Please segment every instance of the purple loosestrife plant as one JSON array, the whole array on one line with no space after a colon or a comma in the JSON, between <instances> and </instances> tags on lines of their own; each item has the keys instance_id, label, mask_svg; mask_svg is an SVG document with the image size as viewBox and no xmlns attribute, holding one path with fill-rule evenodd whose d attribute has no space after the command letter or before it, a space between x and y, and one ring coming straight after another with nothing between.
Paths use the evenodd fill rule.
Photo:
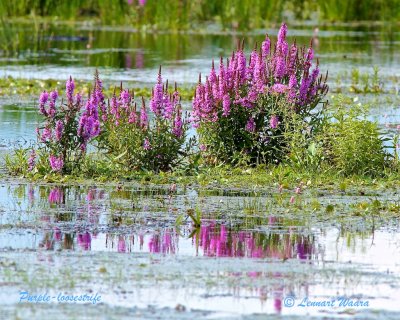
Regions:
<instances>
[{"instance_id":1,"label":"purple loosestrife plant","mask_svg":"<svg viewBox=\"0 0 400 320\"><path fill-rule=\"evenodd\" d=\"M97 139L100 150L104 150L114 165L120 165L122 169L134 170L165 171L173 169L182 159L183 147L186 137L187 123L183 116L179 92L176 85L173 91L169 90L168 83L163 83L160 67L156 83L152 91L149 110L143 98L139 101L136 100L133 92L125 89L121 86L118 94L116 89L110 100L105 116L101 120L101 133Z\"/></svg>"},{"instance_id":2,"label":"purple loosestrife plant","mask_svg":"<svg viewBox=\"0 0 400 320\"><path fill-rule=\"evenodd\" d=\"M65 173L70 173L73 169L78 168L86 151L87 145L91 140L99 134L100 130L99 111L105 113L106 109L101 82L96 71L93 91L85 104L79 92L74 95L75 85L74 81L71 76L67 81L65 93L66 99L59 101L60 99L57 91L47 92L42 92L39 99L39 112L44 116L44 120L41 126L37 130L40 154L43 159L42 163L45 164L42 168L49 168L52 172ZM32 171L35 164L31 156L29 160L29 171Z\"/></svg>"},{"instance_id":3,"label":"purple loosestrife plant","mask_svg":"<svg viewBox=\"0 0 400 320\"><path fill-rule=\"evenodd\" d=\"M317 128L321 118L317 105L322 101L328 90L326 83L327 75L323 77L319 73L318 63L313 63L314 53L312 48L298 47L295 42L289 46L286 37L288 31L286 25L282 24L277 37L277 42L273 45L268 35L263 42L260 49L255 48L251 53L248 62L243 52L243 42L226 62L221 57L219 70L215 70L213 62L210 73L202 83L200 76L193 100L193 108L191 120L194 127L198 129L199 141L206 151L202 152L205 158L214 163L219 162L234 163L243 158L250 164L278 162L284 158L286 153L290 152L284 139L285 131L295 130L294 125L290 120L294 115L309 126L310 135Z\"/></svg>"}]
</instances>

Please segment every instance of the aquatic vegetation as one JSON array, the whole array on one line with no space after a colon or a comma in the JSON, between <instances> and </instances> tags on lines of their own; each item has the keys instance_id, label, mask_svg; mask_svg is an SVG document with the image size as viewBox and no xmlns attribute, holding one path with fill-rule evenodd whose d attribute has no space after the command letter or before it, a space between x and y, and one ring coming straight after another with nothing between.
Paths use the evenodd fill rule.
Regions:
<instances>
[{"instance_id":1,"label":"aquatic vegetation","mask_svg":"<svg viewBox=\"0 0 400 320\"><path fill-rule=\"evenodd\" d=\"M314 50L286 42L287 28L284 23L280 28L276 44L272 45L268 35L258 49L254 48L247 62L242 42L226 62L221 58L218 71L213 62L211 71L204 84L199 80L193 99L193 112L185 115L182 110L180 89L173 88L163 81L160 69L155 86L152 90L150 102L147 106L143 98L138 101L136 93L121 86L109 95L96 71L93 87L85 100L80 92L75 94L75 81L71 78L67 81L64 100L57 104L60 99L57 90L44 90L40 96L38 109L44 120L38 130L38 147L16 150L14 156L6 155L6 166L9 173L35 178L44 177L50 181L90 178L102 180L117 179L138 180L147 183L155 179L163 183L193 181L201 185L209 183L215 173L210 169L216 164L248 169L254 165L277 173L276 179L281 180L280 172L286 171L289 176L307 175L307 170L322 174L326 172L334 172L341 176L362 175L395 175L398 169L397 145L393 157L386 150L387 140L378 129L377 124L361 118L353 99L342 99L334 104L332 108L322 101L327 93L326 77L320 76L318 63L313 63ZM222 170L224 174L216 174L214 181L221 184L242 173L228 173ZM196 129L197 136L187 139L189 120ZM377 68L372 83L380 83ZM297 202L295 196L287 202ZM347 116L347 108L354 108ZM200 142L196 148L196 137ZM355 71L353 77L358 78Z\"/></svg>"},{"instance_id":2,"label":"aquatic vegetation","mask_svg":"<svg viewBox=\"0 0 400 320\"><path fill-rule=\"evenodd\" d=\"M248 63L243 51L243 42L225 63L221 57L219 70L217 73L213 61L211 71L203 85L200 78L193 101L192 123L197 129L204 156L209 162L218 162L237 163L242 161L254 164L280 162L287 146L282 136L288 131L294 130L292 118L294 114L307 126L310 136L321 118L319 112L314 111L329 89L326 84L327 76L323 78L319 73L318 60L316 66L311 70L314 55L312 47L307 48L298 48L295 42L290 47L286 40L287 26L282 24L278 36L277 42L273 48L267 35L259 50L255 48L251 53Z\"/></svg>"},{"instance_id":3,"label":"aquatic vegetation","mask_svg":"<svg viewBox=\"0 0 400 320\"><path fill-rule=\"evenodd\" d=\"M57 107L58 93L56 90L50 92L44 91L41 94L39 100L39 112L44 118L44 122L37 129L38 140L40 157L39 161L41 166L46 166L44 158L47 157L50 170L54 172L69 173L74 169L79 167L83 157L85 156L88 143L100 133L100 124L98 114L99 109L104 108L105 104L104 98L101 93L101 80L96 76L95 83L95 88L93 93L87 100L84 108L84 102L80 93L75 93L75 83L71 76L66 83L66 98ZM32 155L29 160L29 167L30 171L34 170Z\"/></svg>"},{"instance_id":4,"label":"aquatic vegetation","mask_svg":"<svg viewBox=\"0 0 400 320\"><path fill-rule=\"evenodd\" d=\"M376 66L374 66L372 75L365 73L361 74L359 70L354 68L351 72L351 81L350 92L361 93L379 93L383 92L383 83L379 75L379 68Z\"/></svg>"},{"instance_id":5,"label":"aquatic vegetation","mask_svg":"<svg viewBox=\"0 0 400 320\"><path fill-rule=\"evenodd\" d=\"M72 77L66 82L65 99L57 107L58 94L57 90L49 92L43 91L39 99L39 112L44 118L44 123L37 129L39 150L32 149L28 159L23 162L25 172L40 173L44 174L51 172L66 174L79 170L86 157L88 143L96 141L96 146L113 162L131 170L138 170L163 171L170 170L178 164L179 160L184 153L183 146L186 138L187 122L182 111L180 95L176 85L173 92L169 91L168 82L164 85L162 81L160 70L150 103L150 114L142 97L140 110L138 110L133 91L123 89L122 84L118 97L115 90L107 105L102 83L96 70L93 89L85 102L79 92L75 94L75 83ZM10 169L14 167L9 156L6 163ZM19 157L28 150L18 152ZM16 174L19 169L12 169Z\"/></svg>"},{"instance_id":6,"label":"aquatic vegetation","mask_svg":"<svg viewBox=\"0 0 400 320\"><path fill-rule=\"evenodd\" d=\"M372 71L364 72L360 71L360 69L356 68L351 69L351 71L345 71L337 74L335 81L335 86L333 86L331 91L338 93L342 93L346 92L360 94L375 94L378 96L383 93L398 95L398 87L399 77L395 75L385 76L381 74L378 66L373 66Z\"/></svg>"},{"instance_id":7,"label":"aquatic vegetation","mask_svg":"<svg viewBox=\"0 0 400 320\"><path fill-rule=\"evenodd\" d=\"M344 175L360 174L363 175L379 175L383 173L385 166L388 166L390 162L388 161L389 155L384 146L384 142L388 140L382 133L376 123L365 120L366 115L361 106L354 105L349 109L344 107L340 97L331 109L331 114L326 116L331 117L331 121L325 124L318 139L320 144L323 160Z\"/></svg>"},{"instance_id":8,"label":"aquatic vegetation","mask_svg":"<svg viewBox=\"0 0 400 320\"><path fill-rule=\"evenodd\" d=\"M166 171L174 168L178 163L183 152L183 147L186 137L187 124L182 111L179 92L176 84L173 92L169 91L168 80L164 85L160 69L150 102L150 113L142 97L140 111L133 93L121 87L118 98L115 92L110 100L108 109L102 114L102 131L97 140L99 149L106 152L107 156L114 162L134 170Z\"/></svg>"},{"instance_id":9,"label":"aquatic vegetation","mask_svg":"<svg viewBox=\"0 0 400 320\"><path fill-rule=\"evenodd\" d=\"M278 22L288 13L294 18L300 20L317 19L321 21L396 21L400 14L392 8L399 8L399 0L382 1L378 0L370 0L366 2L337 0L324 1L320 0L316 1L307 0L297 1L293 0L265 1L238 0L220 1L205 0L191 1L171 0L167 2L162 2L155 0L123 0L119 1L109 0L94 0L90 1L80 0L73 0L63 3L53 0L21 0L17 3L3 2L0 6L0 15L7 17L15 17L26 16L34 14L43 17L50 17L75 20L92 20L112 24L128 24L145 29L149 28L162 29L181 29L213 23L225 29L250 29L267 27L271 22Z\"/></svg>"},{"instance_id":10,"label":"aquatic vegetation","mask_svg":"<svg viewBox=\"0 0 400 320\"><path fill-rule=\"evenodd\" d=\"M57 80L51 79L40 80L38 79L34 79L14 78L10 76L5 77L0 77L0 96L36 96L38 92L38 87L49 92L53 90L62 91L65 89L65 84ZM134 91L136 96L142 96L146 98L151 98L152 92L151 88L143 87L137 87L137 83L126 81L124 85ZM93 85L90 81L78 80L74 79L75 85L80 88L80 93L84 96L88 95ZM179 87L180 96L182 100L188 101L192 99L194 88L194 86ZM103 91L105 96L112 96L114 92L116 84L114 82L103 84Z\"/></svg>"}]
</instances>

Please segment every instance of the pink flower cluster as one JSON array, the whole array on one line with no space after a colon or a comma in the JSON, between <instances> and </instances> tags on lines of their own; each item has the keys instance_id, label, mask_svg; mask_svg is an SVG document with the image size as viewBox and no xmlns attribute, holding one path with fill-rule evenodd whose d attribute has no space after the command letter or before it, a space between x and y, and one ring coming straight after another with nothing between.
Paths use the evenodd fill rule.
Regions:
<instances>
[{"instance_id":1,"label":"pink flower cluster","mask_svg":"<svg viewBox=\"0 0 400 320\"><path fill-rule=\"evenodd\" d=\"M87 101L84 111L80 117L77 132L78 136L82 138L81 149L83 151L85 151L89 140L99 135L100 133L100 129L99 110L101 110L103 114L103 117L106 117L106 105L104 96L103 91L102 83L98 76L96 71L94 91Z\"/></svg>"},{"instance_id":2,"label":"pink flower cluster","mask_svg":"<svg viewBox=\"0 0 400 320\"><path fill-rule=\"evenodd\" d=\"M64 165L64 162L62 156L57 157L53 155L50 155L49 158L49 162L51 167L53 171L57 172L61 171Z\"/></svg>"},{"instance_id":3,"label":"pink flower cluster","mask_svg":"<svg viewBox=\"0 0 400 320\"><path fill-rule=\"evenodd\" d=\"M180 100L180 96L176 85L173 93L170 93L168 89L168 80L164 86L161 74L161 65L158 73L157 82L152 91L152 96L150 102L150 107L153 113L157 116L162 117L165 119L173 120L173 127L172 131L175 136L181 137L183 133L182 128L183 123L182 120L182 114Z\"/></svg>"},{"instance_id":4,"label":"pink flower cluster","mask_svg":"<svg viewBox=\"0 0 400 320\"><path fill-rule=\"evenodd\" d=\"M39 99L39 112L46 117L48 117L52 118L55 116L56 112L56 108L55 104L58 97L58 92L55 90L49 93L47 91L43 91L40 96Z\"/></svg>"},{"instance_id":5,"label":"pink flower cluster","mask_svg":"<svg viewBox=\"0 0 400 320\"><path fill-rule=\"evenodd\" d=\"M65 91L66 98L64 103L57 108L56 103L59 93L55 90L49 93L45 91L40 95L39 102L39 112L46 118L43 127L37 129L38 139L41 143L45 144L50 153L49 160L50 165L53 171L60 172L64 169L65 162L74 157L74 154L79 148L80 152L85 152L89 140L99 135L100 131L99 110L104 116L107 110L101 82L96 71L95 77L95 81L93 93L89 97L83 110L83 103L81 93L74 94L75 88L75 83L71 76L66 82ZM29 169L33 168L32 164L34 160L29 158Z\"/></svg>"},{"instance_id":6,"label":"pink flower cluster","mask_svg":"<svg viewBox=\"0 0 400 320\"><path fill-rule=\"evenodd\" d=\"M168 81L163 85L160 66L160 70L158 75L156 84L152 91L152 96L150 102L150 109L154 114L156 119L163 119L169 121L171 124L171 133L180 139L183 134L183 126L182 111L180 101L180 96L176 84L173 93L169 92L168 87ZM149 116L143 97L142 100L140 111L137 110L137 103L135 100L134 92L122 88L122 85L119 96L114 93L110 101L110 105L103 119L104 121L108 120L113 121L114 125L117 126L121 125L121 122L127 121L129 124L140 127L144 131L148 130L149 124ZM148 150L152 149L151 148L150 140L146 139L143 142L143 149Z\"/></svg>"},{"instance_id":7,"label":"pink flower cluster","mask_svg":"<svg viewBox=\"0 0 400 320\"><path fill-rule=\"evenodd\" d=\"M148 115L146 107L143 98L142 101L142 105L139 113L137 110L137 104L134 99L134 91L130 92L129 90L123 90L121 86L121 91L118 97L115 93L114 93L110 101L110 106L107 111L107 115L102 117L104 121L108 120L112 120L116 127L120 125L121 119L127 119L128 123L134 125L139 126L145 130L148 125Z\"/></svg>"},{"instance_id":8,"label":"pink flower cluster","mask_svg":"<svg viewBox=\"0 0 400 320\"><path fill-rule=\"evenodd\" d=\"M310 71L314 54L311 46L307 49L298 47L294 42L290 47L286 39L287 31L287 24L282 24L278 34L278 38L273 50L268 34L263 42L260 49L255 48L251 53L248 61L243 51L243 42L239 47L225 63L221 56L218 72L213 63L210 73L202 84L200 75L193 102L192 122L196 128L202 122L216 122L221 117L227 117L231 114L232 108L245 108L249 110L249 114L253 113L257 105L262 109L268 107L263 101L270 97L278 96L286 100L287 104L300 108L311 104L327 92L328 87L319 74L318 64ZM253 131L253 124L250 118L245 130ZM270 119L272 129L277 125L277 120Z\"/></svg>"}]
</instances>

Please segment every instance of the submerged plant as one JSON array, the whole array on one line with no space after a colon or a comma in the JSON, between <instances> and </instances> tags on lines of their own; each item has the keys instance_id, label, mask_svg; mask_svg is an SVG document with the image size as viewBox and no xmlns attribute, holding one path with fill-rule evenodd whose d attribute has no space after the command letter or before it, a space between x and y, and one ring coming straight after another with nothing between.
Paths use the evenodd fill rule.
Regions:
<instances>
[{"instance_id":1,"label":"submerged plant","mask_svg":"<svg viewBox=\"0 0 400 320\"><path fill-rule=\"evenodd\" d=\"M301 120L309 126L311 132L320 119L319 114L315 109L329 89L326 83L327 77L323 78L319 73L318 61L312 70L314 54L312 47L307 48L299 48L294 42L290 47L286 39L287 29L286 25L282 23L276 43L273 48L267 35L259 49L255 48L247 61L243 51L243 43L239 44L238 48L226 62L221 57L218 73L213 62L210 73L203 84L200 75L193 102L192 124L198 129L199 139L204 150L203 154L212 161L233 162L238 163L242 157L249 163L261 163L278 162L282 160L282 153L286 148L285 141L281 138L286 130L293 130L291 123L284 123L290 119L286 114L297 114Z\"/></svg>"}]
</instances>

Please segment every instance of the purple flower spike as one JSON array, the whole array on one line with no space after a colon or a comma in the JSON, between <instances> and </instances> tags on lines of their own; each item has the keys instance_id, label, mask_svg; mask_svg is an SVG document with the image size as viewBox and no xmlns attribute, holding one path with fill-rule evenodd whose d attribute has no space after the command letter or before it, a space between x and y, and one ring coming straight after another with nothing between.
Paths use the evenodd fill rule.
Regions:
<instances>
[{"instance_id":1,"label":"purple flower spike","mask_svg":"<svg viewBox=\"0 0 400 320\"><path fill-rule=\"evenodd\" d=\"M77 105L80 106L82 101L82 97L80 93L77 93L75 96L75 100Z\"/></svg>"},{"instance_id":2,"label":"purple flower spike","mask_svg":"<svg viewBox=\"0 0 400 320\"><path fill-rule=\"evenodd\" d=\"M286 55L287 51L286 34L287 36L287 26L284 22L281 26L281 27L278 34L277 45L277 52L281 54Z\"/></svg>"},{"instance_id":3,"label":"purple flower spike","mask_svg":"<svg viewBox=\"0 0 400 320\"><path fill-rule=\"evenodd\" d=\"M270 40L268 36L269 35L266 35L266 39L262 42L262 56L264 60L269 54L270 52Z\"/></svg>"},{"instance_id":4,"label":"purple flower spike","mask_svg":"<svg viewBox=\"0 0 400 320\"><path fill-rule=\"evenodd\" d=\"M60 141L62 137L64 128L64 124L62 120L57 120L55 130L55 135L56 141Z\"/></svg>"},{"instance_id":5,"label":"purple flower spike","mask_svg":"<svg viewBox=\"0 0 400 320\"><path fill-rule=\"evenodd\" d=\"M55 91L50 92L50 97L53 102L57 102L56 101L58 97L58 93L57 90L53 90Z\"/></svg>"},{"instance_id":6,"label":"purple flower spike","mask_svg":"<svg viewBox=\"0 0 400 320\"><path fill-rule=\"evenodd\" d=\"M136 110L132 110L130 113L128 121L128 123L133 124L131 123L136 123L137 121L137 117Z\"/></svg>"},{"instance_id":7,"label":"purple flower spike","mask_svg":"<svg viewBox=\"0 0 400 320\"><path fill-rule=\"evenodd\" d=\"M230 113L230 105L231 103L230 98L228 94L225 94L223 98L223 114L224 116L228 116Z\"/></svg>"},{"instance_id":8,"label":"purple flower spike","mask_svg":"<svg viewBox=\"0 0 400 320\"><path fill-rule=\"evenodd\" d=\"M120 95L121 104L126 107L130 104L131 98L131 96L128 90L123 90Z\"/></svg>"},{"instance_id":9,"label":"purple flower spike","mask_svg":"<svg viewBox=\"0 0 400 320\"><path fill-rule=\"evenodd\" d=\"M250 117L248 121L245 128L246 130L246 131L254 133L256 129L256 127L255 122L253 117Z\"/></svg>"},{"instance_id":10,"label":"purple flower spike","mask_svg":"<svg viewBox=\"0 0 400 320\"><path fill-rule=\"evenodd\" d=\"M144 141L143 145L143 149L146 150L150 150L152 148L150 143L148 139L146 138Z\"/></svg>"},{"instance_id":11,"label":"purple flower spike","mask_svg":"<svg viewBox=\"0 0 400 320\"><path fill-rule=\"evenodd\" d=\"M162 115L164 110L163 109L164 96L162 80L161 72L161 68L160 66L159 73L157 78L157 82L153 90L152 99L151 97L150 106L151 110L157 115Z\"/></svg>"},{"instance_id":12,"label":"purple flower spike","mask_svg":"<svg viewBox=\"0 0 400 320\"><path fill-rule=\"evenodd\" d=\"M142 128L146 128L148 125L148 117L146 108L145 103L143 97L142 100L142 105L140 113L140 125Z\"/></svg>"},{"instance_id":13,"label":"purple flower spike","mask_svg":"<svg viewBox=\"0 0 400 320\"><path fill-rule=\"evenodd\" d=\"M44 91L43 91L40 96L39 99L39 109L40 113L46 116L47 116L47 111L45 110L45 106L48 100L49 96L48 92Z\"/></svg>"},{"instance_id":14,"label":"purple flower spike","mask_svg":"<svg viewBox=\"0 0 400 320\"><path fill-rule=\"evenodd\" d=\"M272 129L276 129L278 126L279 122L279 118L277 116L273 115L270 119L270 125Z\"/></svg>"},{"instance_id":15,"label":"purple flower spike","mask_svg":"<svg viewBox=\"0 0 400 320\"><path fill-rule=\"evenodd\" d=\"M62 170L64 165L64 163L62 157L62 156L57 157L53 155L50 155L49 158L50 165L53 171L58 172Z\"/></svg>"},{"instance_id":16,"label":"purple flower spike","mask_svg":"<svg viewBox=\"0 0 400 320\"><path fill-rule=\"evenodd\" d=\"M181 138L183 134L182 126L183 126L181 115L181 111L179 108L176 113L176 116L174 120L173 133L176 137Z\"/></svg>"},{"instance_id":17,"label":"purple flower spike","mask_svg":"<svg viewBox=\"0 0 400 320\"><path fill-rule=\"evenodd\" d=\"M69 103L73 103L73 95L75 87L74 81L73 80L71 76L70 77L66 83L66 94L68 102Z\"/></svg>"},{"instance_id":18,"label":"purple flower spike","mask_svg":"<svg viewBox=\"0 0 400 320\"><path fill-rule=\"evenodd\" d=\"M43 130L41 137L41 141L44 142L45 142L50 140L52 135L52 131L51 128L47 127L46 126Z\"/></svg>"},{"instance_id":19,"label":"purple flower spike","mask_svg":"<svg viewBox=\"0 0 400 320\"><path fill-rule=\"evenodd\" d=\"M276 65L274 75L277 80L278 80L284 77L285 73L286 69L285 71L286 66L285 65L285 61L284 57L280 56L279 55L276 59Z\"/></svg>"}]
</instances>

